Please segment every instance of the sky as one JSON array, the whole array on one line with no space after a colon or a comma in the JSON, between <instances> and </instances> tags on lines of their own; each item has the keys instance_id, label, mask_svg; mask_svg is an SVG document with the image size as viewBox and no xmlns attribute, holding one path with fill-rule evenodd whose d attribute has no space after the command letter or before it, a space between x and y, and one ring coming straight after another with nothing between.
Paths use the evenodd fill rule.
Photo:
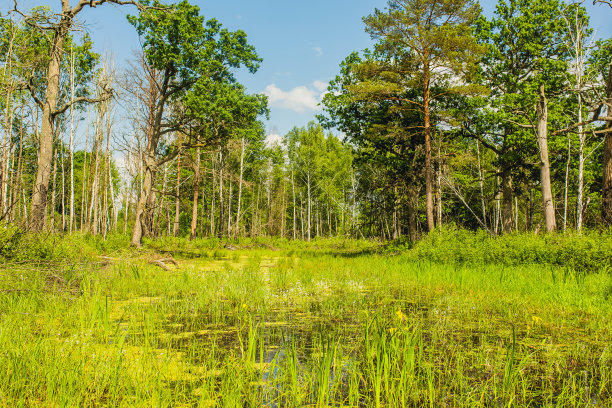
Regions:
<instances>
[{"instance_id":1,"label":"sky","mask_svg":"<svg viewBox=\"0 0 612 408\"><path fill-rule=\"evenodd\" d=\"M338 74L340 62L352 52L371 47L373 43L364 29L362 17L372 13L377 8L384 9L387 0L312 0L308 1L284 0L191 0L192 4L197 4L206 18L216 18L227 28L233 30L241 29L247 33L248 40L256 49L263 61L257 73L251 74L245 70L238 72L237 77L250 93L265 93L268 97L271 110L270 119L265 121L269 141L280 138L295 126L304 126L320 112L319 102L328 82ZM86 8L79 16L92 36L97 53L111 54L119 70L125 68L127 61L140 46L138 35L126 19L126 15L137 12L134 7L105 4L94 9ZM612 9L605 5L593 6L591 0L584 3L591 17L591 24L596 30L596 36L604 38L612 36ZM59 4L59 0L17 0L20 7L26 9L39 4ZM481 2L485 15L491 16L497 1L487 0Z\"/></svg>"}]
</instances>

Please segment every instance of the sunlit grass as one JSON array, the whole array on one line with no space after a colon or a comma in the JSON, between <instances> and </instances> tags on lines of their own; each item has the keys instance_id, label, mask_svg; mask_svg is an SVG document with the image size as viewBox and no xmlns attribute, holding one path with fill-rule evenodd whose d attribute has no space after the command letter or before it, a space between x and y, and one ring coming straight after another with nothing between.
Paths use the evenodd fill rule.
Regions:
<instances>
[{"instance_id":1,"label":"sunlit grass","mask_svg":"<svg viewBox=\"0 0 612 408\"><path fill-rule=\"evenodd\" d=\"M197 242L179 252L181 240L155 242L156 251L174 255L180 267L169 272L147 262L151 250L113 257L113 262L98 264L94 257L85 263L36 266L9 264L1 271L0 316L0 405L33 406L398 406L601 406L612 405L612 326L611 277L605 270L584 274L562 266L446 263L415 258L412 252L389 256L366 251L379 244L336 240L302 243L233 243L250 248L231 250L213 241Z\"/></svg>"}]
</instances>

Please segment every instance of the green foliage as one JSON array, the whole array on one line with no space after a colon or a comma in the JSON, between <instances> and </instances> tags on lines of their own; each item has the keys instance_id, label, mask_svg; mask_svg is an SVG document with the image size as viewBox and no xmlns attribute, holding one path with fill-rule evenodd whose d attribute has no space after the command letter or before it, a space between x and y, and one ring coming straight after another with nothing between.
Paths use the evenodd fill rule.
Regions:
<instances>
[{"instance_id":1,"label":"green foliage","mask_svg":"<svg viewBox=\"0 0 612 408\"><path fill-rule=\"evenodd\" d=\"M453 264L514 266L521 265L548 266L552 265L567 268L568 273L588 273L611 272L612 258L612 235L589 231L579 234L574 233L537 235L530 233L518 233L492 237L484 231L475 232L450 227L446 227L440 231L430 234L405 253L410 259Z\"/></svg>"},{"instance_id":2,"label":"green foliage","mask_svg":"<svg viewBox=\"0 0 612 408\"><path fill-rule=\"evenodd\" d=\"M99 255L126 251L129 247L129 237L121 234L112 233L104 237L77 233L70 235L62 235L45 233L37 234L24 232L15 227L0 227L0 260L7 262L26 263L52 262L61 264L70 263L89 262L94 260Z\"/></svg>"},{"instance_id":3,"label":"green foliage","mask_svg":"<svg viewBox=\"0 0 612 408\"><path fill-rule=\"evenodd\" d=\"M244 65L252 72L256 71L260 60L253 47L247 43L246 34L242 31L232 32L226 29L215 19L206 20L201 16L199 7L190 4L186 0L165 7L159 0L145 2L151 6L136 16L129 16L128 20L137 30L143 41L143 47L148 63L154 68L164 73L165 86L169 86L168 96L175 100L179 99L199 81L204 81L200 86L211 85L211 80L221 83L234 81L232 69ZM202 99L207 95L200 95Z\"/></svg>"}]
</instances>

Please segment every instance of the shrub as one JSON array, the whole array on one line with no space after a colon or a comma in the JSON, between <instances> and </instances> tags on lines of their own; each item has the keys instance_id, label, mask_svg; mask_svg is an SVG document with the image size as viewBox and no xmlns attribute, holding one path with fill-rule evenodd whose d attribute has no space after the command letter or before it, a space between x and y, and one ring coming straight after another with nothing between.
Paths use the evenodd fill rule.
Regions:
<instances>
[{"instance_id":1,"label":"shrub","mask_svg":"<svg viewBox=\"0 0 612 408\"><path fill-rule=\"evenodd\" d=\"M437 262L467 264L496 264L507 265L530 264L546 264L563 266L582 273L596 272L604 270L609 270L612 263L612 234L589 231L579 234L575 233L534 235L533 233L516 233L493 237L482 231L476 232L450 227L429 234L425 238L414 245L415 246L404 255L412 259L424 259Z\"/></svg>"}]
</instances>

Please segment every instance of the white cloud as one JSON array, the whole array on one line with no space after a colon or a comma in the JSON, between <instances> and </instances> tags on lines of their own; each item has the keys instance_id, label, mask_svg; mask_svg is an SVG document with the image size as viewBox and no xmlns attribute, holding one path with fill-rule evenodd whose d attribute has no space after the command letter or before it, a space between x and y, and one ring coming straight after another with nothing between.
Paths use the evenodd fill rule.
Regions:
<instances>
[{"instance_id":1,"label":"white cloud","mask_svg":"<svg viewBox=\"0 0 612 408\"><path fill-rule=\"evenodd\" d=\"M264 94L268 96L270 106L275 107L292 110L299 113L303 113L308 110L318 110L318 105L320 97L320 92L305 86L299 86L289 91L284 91L274 84L271 84L266 87Z\"/></svg>"},{"instance_id":2,"label":"white cloud","mask_svg":"<svg viewBox=\"0 0 612 408\"><path fill-rule=\"evenodd\" d=\"M263 93L268 96L268 101L270 106L279 108L292 110L298 113L303 113L307 111L320 111L319 103L327 92L328 83L322 81L316 80L309 86L298 86L286 92L274 84L268 85Z\"/></svg>"},{"instance_id":3,"label":"white cloud","mask_svg":"<svg viewBox=\"0 0 612 408\"><path fill-rule=\"evenodd\" d=\"M321 81L318 80L314 81L313 85L317 91L322 92L326 91L327 87L328 87L328 83Z\"/></svg>"},{"instance_id":4,"label":"white cloud","mask_svg":"<svg viewBox=\"0 0 612 408\"><path fill-rule=\"evenodd\" d=\"M315 52L315 56L319 57L323 56L323 49L320 47L314 47L313 49Z\"/></svg>"}]
</instances>

